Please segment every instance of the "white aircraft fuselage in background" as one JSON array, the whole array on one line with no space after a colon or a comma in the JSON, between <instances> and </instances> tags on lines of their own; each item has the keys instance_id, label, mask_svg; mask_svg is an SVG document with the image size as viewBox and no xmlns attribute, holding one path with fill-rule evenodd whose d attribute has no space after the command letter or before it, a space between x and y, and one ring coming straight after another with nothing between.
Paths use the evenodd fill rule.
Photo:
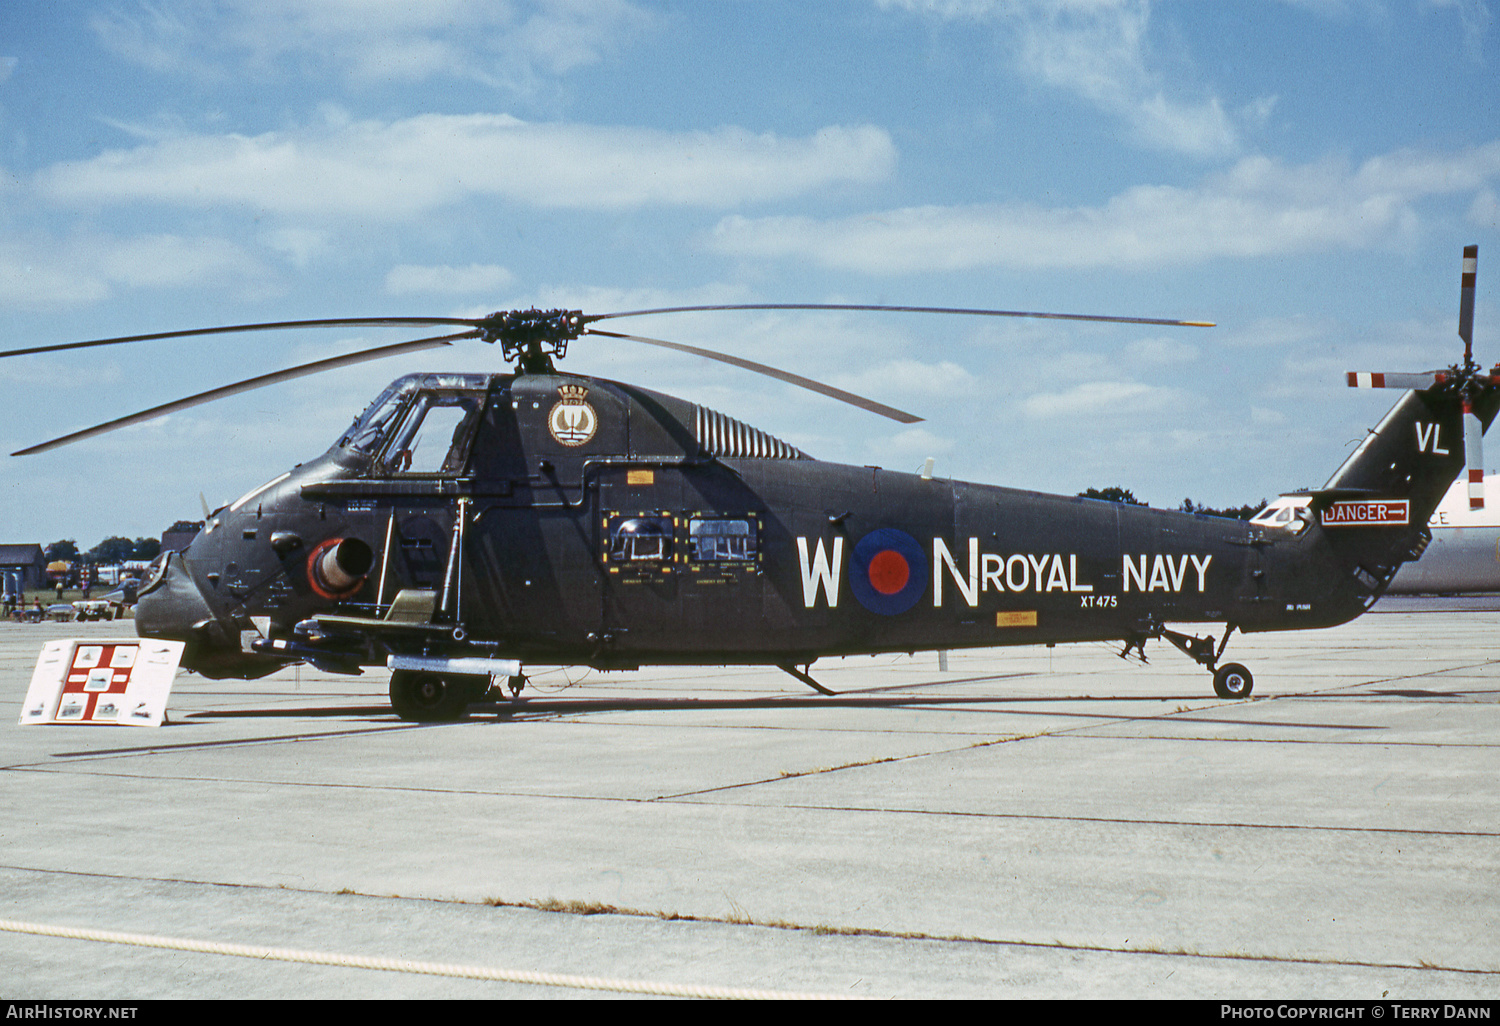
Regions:
<instances>
[{"instance_id":1,"label":"white aircraft fuselage in background","mask_svg":"<svg viewBox=\"0 0 1500 1026\"><path fill-rule=\"evenodd\" d=\"M1500 491L1491 490L1500 482L1500 475L1486 474L1485 508L1470 510L1466 480L1460 475L1428 522L1433 540L1419 560L1403 565L1388 589L1390 594L1488 592L1500 592Z\"/></svg>"}]
</instances>

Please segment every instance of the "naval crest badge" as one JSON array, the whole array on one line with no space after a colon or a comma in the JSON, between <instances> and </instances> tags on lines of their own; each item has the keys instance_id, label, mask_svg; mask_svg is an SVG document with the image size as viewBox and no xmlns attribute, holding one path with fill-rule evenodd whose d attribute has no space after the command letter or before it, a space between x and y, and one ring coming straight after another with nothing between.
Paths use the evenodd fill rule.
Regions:
<instances>
[{"instance_id":1,"label":"naval crest badge","mask_svg":"<svg viewBox=\"0 0 1500 1026\"><path fill-rule=\"evenodd\" d=\"M595 434L598 424L598 418L594 409L586 400L588 389L580 384L564 384L559 387L559 401L552 407L547 420L549 430L553 438L564 446L575 447L587 443Z\"/></svg>"}]
</instances>

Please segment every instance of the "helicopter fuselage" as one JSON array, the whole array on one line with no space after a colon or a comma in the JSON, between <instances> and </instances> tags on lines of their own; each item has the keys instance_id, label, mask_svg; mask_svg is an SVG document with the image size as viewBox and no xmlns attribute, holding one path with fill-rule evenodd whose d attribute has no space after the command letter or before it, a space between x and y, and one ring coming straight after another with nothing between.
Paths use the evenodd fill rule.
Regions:
<instances>
[{"instance_id":1,"label":"helicopter fuselage","mask_svg":"<svg viewBox=\"0 0 1500 1026\"><path fill-rule=\"evenodd\" d=\"M824 463L754 428L685 401L619 383L562 374L408 376L395 382L329 451L212 514L185 554L165 556L144 584L136 616L140 634L188 641L184 665L212 676L258 676L300 659L351 672L397 655L617 668L670 663L806 664L821 656L1154 637L1166 624L1216 622L1251 631L1330 626L1359 615L1378 594L1378 581L1362 581L1315 521L1274 529L1230 519Z\"/></svg>"}]
</instances>

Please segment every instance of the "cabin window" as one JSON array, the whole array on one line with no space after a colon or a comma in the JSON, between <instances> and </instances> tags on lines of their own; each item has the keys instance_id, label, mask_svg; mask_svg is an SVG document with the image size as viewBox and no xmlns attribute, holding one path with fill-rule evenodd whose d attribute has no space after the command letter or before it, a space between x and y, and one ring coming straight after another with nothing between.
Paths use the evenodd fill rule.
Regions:
<instances>
[{"instance_id":1,"label":"cabin window","mask_svg":"<svg viewBox=\"0 0 1500 1026\"><path fill-rule=\"evenodd\" d=\"M689 521L689 559L693 562L746 562L755 560L757 551L755 525L751 520L742 518L695 518Z\"/></svg>"},{"instance_id":2,"label":"cabin window","mask_svg":"<svg viewBox=\"0 0 1500 1026\"><path fill-rule=\"evenodd\" d=\"M1299 533L1305 525L1306 505L1285 505L1283 506L1270 506L1264 509L1251 518L1252 523L1271 525L1283 528L1293 533Z\"/></svg>"},{"instance_id":3,"label":"cabin window","mask_svg":"<svg viewBox=\"0 0 1500 1026\"><path fill-rule=\"evenodd\" d=\"M609 558L611 562L628 563L665 563L671 561L673 548L673 519L665 516L651 517L633 517L620 520L613 525L610 532Z\"/></svg>"},{"instance_id":4,"label":"cabin window","mask_svg":"<svg viewBox=\"0 0 1500 1026\"><path fill-rule=\"evenodd\" d=\"M481 395L423 393L411 407L386 450L383 467L388 474L455 474L463 470L483 400Z\"/></svg>"}]
</instances>

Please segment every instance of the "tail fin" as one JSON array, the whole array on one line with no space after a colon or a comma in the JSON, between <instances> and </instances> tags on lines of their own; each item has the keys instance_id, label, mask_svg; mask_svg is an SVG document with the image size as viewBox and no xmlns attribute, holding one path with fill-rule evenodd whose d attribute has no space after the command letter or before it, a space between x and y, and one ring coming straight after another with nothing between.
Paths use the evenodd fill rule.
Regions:
<instances>
[{"instance_id":1,"label":"tail fin","mask_svg":"<svg viewBox=\"0 0 1500 1026\"><path fill-rule=\"evenodd\" d=\"M1485 430L1500 410L1500 389L1491 384L1480 387L1456 378L1405 394L1314 497L1312 509L1335 551L1352 563L1351 572L1370 590L1382 589L1402 563L1420 556L1431 536L1426 523L1457 476L1465 470L1465 407Z\"/></svg>"}]
</instances>

